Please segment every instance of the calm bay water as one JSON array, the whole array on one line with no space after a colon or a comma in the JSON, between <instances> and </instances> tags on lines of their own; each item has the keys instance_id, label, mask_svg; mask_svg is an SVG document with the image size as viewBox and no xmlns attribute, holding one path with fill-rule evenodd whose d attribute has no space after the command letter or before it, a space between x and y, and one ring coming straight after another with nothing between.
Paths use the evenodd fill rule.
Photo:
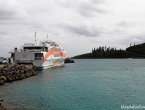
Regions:
<instances>
[{"instance_id":1,"label":"calm bay water","mask_svg":"<svg viewBox=\"0 0 145 110\"><path fill-rule=\"evenodd\" d=\"M133 105L137 106L142 105L140 106L145 106L145 59L82 59L75 59L76 63L72 64L67 64L63 67L59 68L43 70L44 71L36 71L39 75L32 77L28 78L21 81L17 81L12 83L8 83L3 86L0 86L0 99L3 99L7 104L12 106L8 106L10 110L121 110L121 106L128 106ZM128 109L122 108L122 110L126 110Z\"/></svg>"}]
</instances>

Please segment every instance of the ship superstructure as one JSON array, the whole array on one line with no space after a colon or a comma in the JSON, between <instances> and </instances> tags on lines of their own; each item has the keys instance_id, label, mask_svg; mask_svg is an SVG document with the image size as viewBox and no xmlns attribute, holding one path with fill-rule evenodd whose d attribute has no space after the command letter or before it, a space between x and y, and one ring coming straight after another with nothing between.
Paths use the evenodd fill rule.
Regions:
<instances>
[{"instance_id":1,"label":"ship superstructure","mask_svg":"<svg viewBox=\"0 0 145 110\"><path fill-rule=\"evenodd\" d=\"M21 49L15 48L13 52L9 52L11 53L11 58L13 58L14 62L14 63L19 64L31 64L37 68L38 69L44 69L56 67L60 66L64 66L64 60L65 60L67 56L65 51L64 51L62 47L60 47L56 42L48 41L50 40L46 40L39 43L40 44L32 43L25 43L22 47Z\"/></svg>"}]
</instances>

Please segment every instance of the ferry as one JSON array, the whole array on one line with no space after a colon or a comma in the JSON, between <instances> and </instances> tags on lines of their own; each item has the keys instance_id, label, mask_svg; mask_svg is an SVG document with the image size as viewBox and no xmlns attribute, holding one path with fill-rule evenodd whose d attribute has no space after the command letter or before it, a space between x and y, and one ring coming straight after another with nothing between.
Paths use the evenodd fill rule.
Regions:
<instances>
[{"instance_id":1,"label":"ferry","mask_svg":"<svg viewBox=\"0 0 145 110\"><path fill-rule=\"evenodd\" d=\"M15 47L13 51L9 52L10 54L11 52L11 58L12 58L14 63L17 64L31 64L37 68L35 69L44 69L58 67L63 66L65 65L64 60L66 59L67 55L63 48L56 43L57 42L53 42L50 40L48 40L48 36L47 35L47 40L42 41L38 44L37 45L36 40L35 38L35 43L25 43L22 47L21 49L16 48ZM36 39L36 34L35 37Z\"/></svg>"}]
</instances>

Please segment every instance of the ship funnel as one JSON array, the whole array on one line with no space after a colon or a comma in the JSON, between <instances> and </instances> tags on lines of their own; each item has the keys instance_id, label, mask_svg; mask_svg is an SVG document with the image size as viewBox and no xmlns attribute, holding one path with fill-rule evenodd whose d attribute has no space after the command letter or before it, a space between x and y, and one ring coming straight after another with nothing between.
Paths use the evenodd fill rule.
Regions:
<instances>
[{"instance_id":1,"label":"ship funnel","mask_svg":"<svg viewBox=\"0 0 145 110\"><path fill-rule=\"evenodd\" d=\"M17 52L17 48L14 48L14 51Z\"/></svg>"}]
</instances>

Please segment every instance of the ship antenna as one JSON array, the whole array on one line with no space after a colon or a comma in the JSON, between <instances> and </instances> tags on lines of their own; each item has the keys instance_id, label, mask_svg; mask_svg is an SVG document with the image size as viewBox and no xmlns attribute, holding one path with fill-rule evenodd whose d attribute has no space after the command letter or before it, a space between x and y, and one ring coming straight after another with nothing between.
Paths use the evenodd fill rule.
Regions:
<instances>
[{"instance_id":1,"label":"ship antenna","mask_svg":"<svg viewBox=\"0 0 145 110\"><path fill-rule=\"evenodd\" d=\"M35 45L36 43L36 31L35 33Z\"/></svg>"},{"instance_id":2,"label":"ship antenna","mask_svg":"<svg viewBox=\"0 0 145 110\"><path fill-rule=\"evenodd\" d=\"M48 33L47 35L47 42L48 40Z\"/></svg>"}]
</instances>

